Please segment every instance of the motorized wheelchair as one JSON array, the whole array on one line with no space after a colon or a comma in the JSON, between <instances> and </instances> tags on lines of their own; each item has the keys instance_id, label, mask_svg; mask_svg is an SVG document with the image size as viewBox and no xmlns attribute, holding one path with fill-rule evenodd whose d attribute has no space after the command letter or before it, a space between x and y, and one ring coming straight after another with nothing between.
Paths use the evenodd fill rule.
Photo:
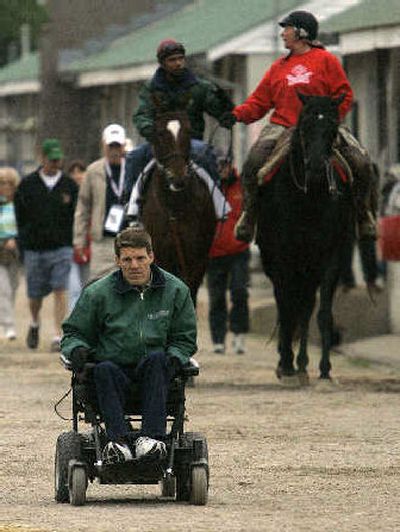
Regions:
<instances>
[{"instance_id":1,"label":"motorized wheelchair","mask_svg":"<svg viewBox=\"0 0 400 532\"><path fill-rule=\"evenodd\" d=\"M55 458L55 500L64 503L68 502L76 506L85 504L88 484L96 479L102 484L161 484L161 495L165 497L173 497L178 501L186 501L195 505L205 505L208 497L209 473L207 440L204 435L194 432L184 432L185 410L185 388L188 381L199 374L198 363L193 359L186 365L182 365L179 372L171 382L168 394L167 407L167 435L166 439L167 455L163 458L144 457L121 463L104 463L102 459L102 450L107 442L104 424L98 409L94 384L90 377L83 383L79 382L68 360L61 355L61 361L65 368L72 371L71 383L72 399L72 431L60 433L57 440ZM125 418L133 436L141 421L140 406L137 390L133 389L125 409ZM90 424L92 429L87 432L80 432L79 428L83 423ZM54 406L57 413L57 407L65 396ZM93 364L87 366L89 374Z\"/></svg>"}]
</instances>

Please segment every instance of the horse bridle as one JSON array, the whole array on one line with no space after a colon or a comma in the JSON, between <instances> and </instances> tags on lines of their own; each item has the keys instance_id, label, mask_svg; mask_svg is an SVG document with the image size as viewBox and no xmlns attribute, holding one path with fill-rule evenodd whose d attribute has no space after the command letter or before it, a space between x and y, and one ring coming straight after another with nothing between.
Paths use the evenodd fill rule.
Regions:
<instances>
[{"instance_id":1,"label":"horse bridle","mask_svg":"<svg viewBox=\"0 0 400 532\"><path fill-rule=\"evenodd\" d=\"M326 176L328 183L328 190L329 194L336 196L338 192L337 183L335 177L334 169L328 158L324 162ZM296 188L306 194L308 193L308 188L307 171L304 172L305 176L305 181L303 185L298 181L293 161L293 155L291 152L289 155L290 172L292 177L292 180ZM305 143L301 127L299 130L299 135L301 154L302 159L306 168L308 162L308 158L306 156ZM318 115L318 119L322 119L323 115Z\"/></svg>"},{"instance_id":2,"label":"horse bridle","mask_svg":"<svg viewBox=\"0 0 400 532\"><path fill-rule=\"evenodd\" d=\"M171 181L173 176L172 172L167 168L166 169L165 163L170 160L173 159L181 158L183 156L178 152L173 152L166 155L161 158L160 159L156 158L156 162L157 166L162 173L164 174L167 179L169 183L169 187L172 192L179 192L184 189L183 188L181 189L175 188Z\"/></svg>"}]
</instances>

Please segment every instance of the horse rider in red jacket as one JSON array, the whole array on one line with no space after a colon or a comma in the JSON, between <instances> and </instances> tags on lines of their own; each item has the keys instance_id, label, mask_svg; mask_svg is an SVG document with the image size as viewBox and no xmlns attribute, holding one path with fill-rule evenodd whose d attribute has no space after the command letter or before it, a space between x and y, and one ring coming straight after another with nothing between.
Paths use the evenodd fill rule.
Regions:
<instances>
[{"instance_id":1,"label":"horse rider in red jacket","mask_svg":"<svg viewBox=\"0 0 400 532\"><path fill-rule=\"evenodd\" d=\"M297 95L297 91L309 95L329 96L336 98L344 93L344 99L339 108L340 120L344 119L351 107L353 96L350 84L338 59L317 41L318 23L314 15L306 11L293 11L279 23L283 30L281 36L289 54L276 60L265 74L257 87L244 103L235 107L233 111L233 121L243 122L249 124L260 119L273 109L270 120L251 149L243 168L242 176L244 188L244 210L235 230L237 238L249 242L253 239L257 217L257 174L265 162L284 137L288 138L288 129L295 126L302 108L302 103ZM344 126L340 126L337 147L349 166L353 175L353 189L357 203L357 214L359 237L375 234L375 217L371 203L373 177L372 164L365 150ZM287 150L290 143L286 142Z\"/></svg>"}]
</instances>

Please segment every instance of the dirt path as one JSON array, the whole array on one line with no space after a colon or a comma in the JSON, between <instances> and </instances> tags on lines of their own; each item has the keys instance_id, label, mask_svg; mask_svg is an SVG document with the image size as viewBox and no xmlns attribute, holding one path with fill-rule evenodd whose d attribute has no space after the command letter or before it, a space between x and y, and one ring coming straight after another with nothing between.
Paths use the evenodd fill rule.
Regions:
<instances>
[{"instance_id":1,"label":"dirt path","mask_svg":"<svg viewBox=\"0 0 400 532\"><path fill-rule=\"evenodd\" d=\"M203 369L197 387L189 392L187 430L203 431L207 434L210 452L211 482L209 502L205 508L161 500L158 487L114 486L89 485L87 506L83 507L56 504L53 499L53 462L55 443L58 434L70 426L53 414L53 404L69 386L69 379L55 355L42 351L33 353L26 350L21 339L10 348L5 342L0 344L1 375L0 432L0 531L159 531L367 531L400 530L400 445L399 441L400 381L397 374L381 366L351 362L339 356L334 357L334 374L339 383L327 390L319 388L316 378L316 351L312 353L312 382L310 388L299 390L284 390L278 385L273 372L276 362L273 345L267 345L264 338L250 337L246 356L218 356L211 353L203 315L198 358ZM26 312L20 306L19 321L26 321ZM68 405L62 411L68 416Z\"/></svg>"}]
</instances>

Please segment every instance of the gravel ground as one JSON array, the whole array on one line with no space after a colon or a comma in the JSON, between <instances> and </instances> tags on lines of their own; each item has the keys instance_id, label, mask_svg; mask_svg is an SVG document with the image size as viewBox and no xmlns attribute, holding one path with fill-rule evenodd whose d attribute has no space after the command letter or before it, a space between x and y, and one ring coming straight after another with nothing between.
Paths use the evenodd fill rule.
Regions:
<instances>
[{"instance_id":1,"label":"gravel ground","mask_svg":"<svg viewBox=\"0 0 400 532\"><path fill-rule=\"evenodd\" d=\"M61 420L53 413L53 404L69 387L69 377L59 364L57 355L47 353L45 340L37 352L27 351L22 338L11 344L0 342L1 375L0 432L0 532L79 531L288 531L374 531L399 530L400 452L398 423L400 380L395 370L364 360L351 360L339 355L333 357L335 383L324 387L317 380L317 350L311 349L311 385L305 389L289 390L281 387L273 374L276 363L275 345L260 337L250 336L246 355L238 356L228 352L225 356L211 354L204 314L205 308L200 308L200 350L197 357L203 370L195 388L189 389L187 406L189 418L185 429L204 432L209 443L211 481L208 506L198 507L161 499L158 486L89 486L87 506L79 507L55 503L53 496L53 463L56 438L61 431L69 430L69 423ZM27 316L21 295L18 304L19 330L23 331ZM50 302L46 302L43 331L49 330ZM69 410L67 401L61 409L67 417Z\"/></svg>"}]
</instances>

